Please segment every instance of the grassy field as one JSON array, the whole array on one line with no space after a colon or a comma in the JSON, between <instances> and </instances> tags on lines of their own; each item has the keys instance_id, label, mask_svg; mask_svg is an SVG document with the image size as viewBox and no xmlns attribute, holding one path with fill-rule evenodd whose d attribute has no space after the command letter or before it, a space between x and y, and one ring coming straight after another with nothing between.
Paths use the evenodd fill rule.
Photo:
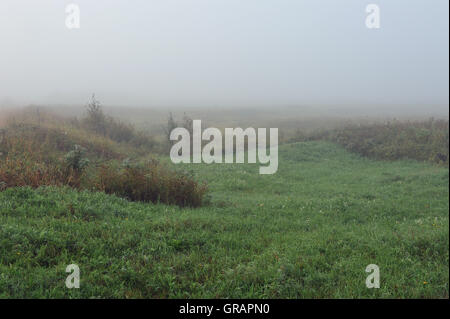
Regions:
<instances>
[{"instance_id":1,"label":"grassy field","mask_svg":"<svg viewBox=\"0 0 450 319\"><path fill-rule=\"evenodd\" d=\"M258 175L258 165L247 164L219 165L190 164L183 167L193 170L196 178L208 182L210 190L210 204L196 209L132 202L111 195L56 187L26 188L10 188L0 193L0 297L103 298L436 298L449 298L449 168L411 161L384 162L366 159L327 142L308 142L283 145L280 149L279 171L273 175ZM73 263L79 265L81 272L81 289L67 289L65 267ZM381 289L368 289L365 284L367 264L376 264L380 267Z\"/></svg>"}]
</instances>

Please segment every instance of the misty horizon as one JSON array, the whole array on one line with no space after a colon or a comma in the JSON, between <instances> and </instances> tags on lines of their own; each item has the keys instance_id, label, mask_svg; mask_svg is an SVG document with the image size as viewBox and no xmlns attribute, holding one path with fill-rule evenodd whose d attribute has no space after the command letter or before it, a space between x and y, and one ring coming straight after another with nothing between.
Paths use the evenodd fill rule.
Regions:
<instances>
[{"instance_id":1,"label":"misty horizon","mask_svg":"<svg viewBox=\"0 0 450 319\"><path fill-rule=\"evenodd\" d=\"M415 108L438 113L448 113L448 1L436 1L432 7L425 0L405 1L376 1L381 10L381 29L367 29L364 23L366 2L349 0L345 6L332 1L278 1L275 7L273 1L176 1L136 1L133 7L125 1L73 1L80 6L81 29L68 30L64 24L66 16L65 8L70 2L7 0L0 3L0 36L2 40L0 57L0 106L37 104L42 105L84 105L93 92L105 106L238 108L243 107L297 107L338 108L342 106L369 110L377 105L402 109Z\"/></svg>"}]
</instances>

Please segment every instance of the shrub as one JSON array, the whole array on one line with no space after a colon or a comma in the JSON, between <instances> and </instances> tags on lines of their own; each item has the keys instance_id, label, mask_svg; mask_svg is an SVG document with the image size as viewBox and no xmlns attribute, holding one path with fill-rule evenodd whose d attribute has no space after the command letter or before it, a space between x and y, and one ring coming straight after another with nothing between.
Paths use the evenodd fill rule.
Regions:
<instances>
[{"instance_id":1,"label":"shrub","mask_svg":"<svg viewBox=\"0 0 450 319\"><path fill-rule=\"evenodd\" d=\"M89 159L85 158L86 149L78 145L75 145L73 150L66 154L65 159L67 166L68 169L72 169L76 171L81 173L89 164Z\"/></svg>"},{"instance_id":2,"label":"shrub","mask_svg":"<svg viewBox=\"0 0 450 319\"><path fill-rule=\"evenodd\" d=\"M98 134L105 136L106 134L106 117L104 114L99 101L95 99L95 94L93 94L90 103L89 101L86 107L87 111L87 116L85 119L85 124L89 129Z\"/></svg>"},{"instance_id":3,"label":"shrub","mask_svg":"<svg viewBox=\"0 0 450 319\"><path fill-rule=\"evenodd\" d=\"M2 185L1 190L12 187L25 186L29 186L35 188L42 186L56 185L57 186L67 185L76 188L80 187L80 178L81 176L71 169L66 170L56 165L49 163L35 162L25 158L16 158L5 157L7 158L0 163L0 182Z\"/></svg>"},{"instance_id":4,"label":"shrub","mask_svg":"<svg viewBox=\"0 0 450 319\"><path fill-rule=\"evenodd\" d=\"M129 143L136 147L144 147L149 150L153 149L156 143L152 137L145 134L145 133L136 131L133 125L119 121L109 116L105 115L101 106L100 102L96 99L94 94L87 106L87 116L82 121L84 127L90 131L120 143Z\"/></svg>"},{"instance_id":5,"label":"shrub","mask_svg":"<svg viewBox=\"0 0 450 319\"><path fill-rule=\"evenodd\" d=\"M127 159L121 167L114 167L106 165L102 165L99 169L94 182L94 188L109 194L113 194L134 201L173 204L183 207L187 206L196 207L203 205L204 196L207 191L207 185L196 182L189 174L169 170L158 162L154 160L141 164L133 164Z\"/></svg>"}]
</instances>

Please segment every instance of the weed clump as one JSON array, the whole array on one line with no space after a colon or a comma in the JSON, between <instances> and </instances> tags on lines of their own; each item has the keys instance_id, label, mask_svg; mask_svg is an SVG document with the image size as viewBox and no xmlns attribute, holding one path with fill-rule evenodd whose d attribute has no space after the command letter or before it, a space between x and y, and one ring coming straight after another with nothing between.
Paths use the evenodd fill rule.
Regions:
<instances>
[{"instance_id":1,"label":"weed clump","mask_svg":"<svg viewBox=\"0 0 450 319\"><path fill-rule=\"evenodd\" d=\"M190 175L186 173L178 172L168 169L155 160L149 161L143 164L132 164L126 160L121 166L115 167L104 165L100 167L93 183L95 189L111 194L126 198L132 201L136 201L171 204L177 205L183 207L187 206L194 207L202 206L204 196L207 192L207 186L198 182Z\"/></svg>"}]
</instances>

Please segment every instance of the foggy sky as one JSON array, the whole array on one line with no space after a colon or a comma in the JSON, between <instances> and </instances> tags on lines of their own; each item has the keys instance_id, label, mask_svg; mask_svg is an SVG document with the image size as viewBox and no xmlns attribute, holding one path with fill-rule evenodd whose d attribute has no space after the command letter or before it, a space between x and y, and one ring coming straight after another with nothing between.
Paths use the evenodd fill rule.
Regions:
<instances>
[{"instance_id":1,"label":"foggy sky","mask_svg":"<svg viewBox=\"0 0 450 319\"><path fill-rule=\"evenodd\" d=\"M247 0L15 0L0 0L0 101L7 98L19 103L84 104L94 91L103 104L155 106L217 106L323 104L356 104L361 106L381 104L448 105L449 66L448 19L448 0ZM81 11L81 29L67 30L65 6L70 3L79 4ZM370 3L379 4L381 11L381 29L367 29L365 6Z\"/></svg>"}]
</instances>

